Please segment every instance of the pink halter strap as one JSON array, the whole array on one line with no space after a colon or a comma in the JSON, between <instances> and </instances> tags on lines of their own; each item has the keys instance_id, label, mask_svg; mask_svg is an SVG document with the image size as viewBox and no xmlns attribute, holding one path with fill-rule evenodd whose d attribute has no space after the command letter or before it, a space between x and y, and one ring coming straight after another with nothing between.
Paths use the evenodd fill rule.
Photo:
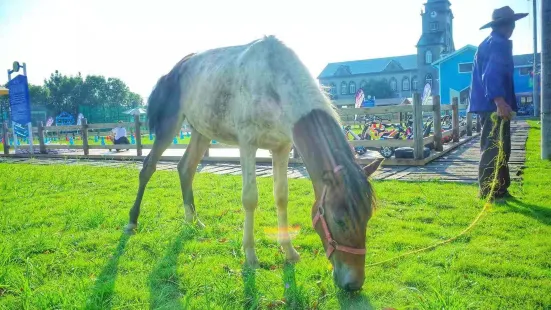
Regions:
<instances>
[{"instance_id":1,"label":"pink halter strap","mask_svg":"<svg viewBox=\"0 0 551 310\"><path fill-rule=\"evenodd\" d=\"M318 222L321 222L322 227L328 246L327 245L326 257L329 259L332 254L335 250L358 255L363 255L367 252L365 248L359 249L341 245L337 243L337 241L333 239L324 216L323 202L324 202L327 190L327 185L325 185L318 205L318 209L316 214L313 219L313 225L314 229ZM344 168L339 165L334 168L333 172L337 173Z\"/></svg>"}]
</instances>

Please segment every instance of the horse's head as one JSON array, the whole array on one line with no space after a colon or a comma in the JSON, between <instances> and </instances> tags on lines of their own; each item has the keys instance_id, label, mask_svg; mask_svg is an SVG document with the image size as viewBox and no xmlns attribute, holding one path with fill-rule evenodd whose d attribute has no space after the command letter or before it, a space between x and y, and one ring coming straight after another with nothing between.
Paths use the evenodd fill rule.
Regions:
<instances>
[{"instance_id":1,"label":"horse's head","mask_svg":"<svg viewBox=\"0 0 551 310\"><path fill-rule=\"evenodd\" d=\"M362 169L355 163L351 163L335 167L333 171L327 171L323 176L324 188L320 197L313 207L312 211L313 225L321 239L327 256L333 267L333 276L335 284L342 289L349 291L359 290L363 285L365 277L365 255L367 223L372 214L374 194L367 178L377 170L383 159L378 159Z\"/></svg>"}]
</instances>

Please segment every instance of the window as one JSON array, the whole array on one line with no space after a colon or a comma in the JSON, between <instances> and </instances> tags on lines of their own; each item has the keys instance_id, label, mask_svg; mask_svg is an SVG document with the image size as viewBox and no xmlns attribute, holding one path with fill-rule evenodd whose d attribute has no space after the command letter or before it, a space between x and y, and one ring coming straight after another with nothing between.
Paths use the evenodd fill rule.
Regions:
<instances>
[{"instance_id":1,"label":"window","mask_svg":"<svg viewBox=\"0 0 551 310\"><path fill-rule=\"evenodd\" d=\"M395 78L392 78L390 81L390 87L392 91L396 91L397 89L397 82Z\"/></svg>"},{"instance_id":2,"label":"window","mask_svg":"<svg viewBox=\"0 0 551 310\"><path fill-rule=\"evenodd\" d=\"M348 86L346 82L342 82L341 85L341 95L345 95L348 94Z\"/></svg>"},{"instance_id":3,"label":"window","mask_svg":"<svg viewBox=\"0 0 551 310\"><path fill-rule=\"evenodd\" d=\"M329 91L332 96L338 95L337 94L337 92L336 85L333 83L330 84L330 89Z\"/></svg>"},{"instance_id":4,"label":"window","mask_svg":"<svg viewBox=\"0 0 551 310\"><path fill-rule=\"evenodd\" d=\"M430 30L433 31L437 31L439 27L438 26L438 22L431 22L430 25Z\"/></svg>"},{"instance_id":5,"label":"window","mask_svg":"<svg viewBox=\"0 0 551 310\"><path fill-rule=\"evenodd\" d=\"M433 79L431 74L427 74L425 78L425 85L428 84L432 87Z\"/></svg>"},{"instance_id":6,"label":"window","mask_svg":"<svg viewBox=\"0 0 551 310\"><path fill-rule=\"evenodd\" d=\"M402 90L405 91L409 91L410 89L410 81L408 77L404 77L402 81Z\"/></svg>"},{"instance_id":7,"label":"window","mask_svg":"<svg viewBox=\"0 0 551 310\"><path fill-rule=\"evenodd\" d=\"M352 82L352 80L349 84L349 94L355 94L356 92L356 86L355 82Z\"/></svg>"},{"instance_id":8,"label":"window","mask_svg":"<svg viewBox=\"0 0 551 310\"><path fill-rule=\"evenodd\" d=\"M459 69L459 73L469 73L473 71L473 63L461 63L458 65Z\"/></svg>"},{"instance_id":9,"label":"window","mask_svg":"<svg viewBox=\"0 0 551 310\"><path fill-rule=\"evenodd\" d=\"M528 103L532 103L532 98L533 100L532 96L528 96L526 99L527 104Z\"/></svg>"},{"instance_id":10,"label":"window","mask_svg":"<svg viewBox=\"0 0 551 310\"><path fill-rule=\"evenodd\" d=\"M522 76L529 75L531 73L532 69L531 67L522 67L518 70L520 71L520 75Z\"/></svg>"},{"instance_id":11,"label":"window","mask_svg":"<svg viewBox=\"0 0 551 310\"><path fill-rule=\"evenodd\" d=\"M413 77L411 82L412 86L412 90L416 91L417 89L418 91L418 84L417 77Z\"/></svg>"},{"instance_id":12,"label":"window","mask_svg":"<svg viewBox=\"0 0 551 310\"><path fill-rule=\"evenodd\" d=\"M431 64L433 61L433 55L431 51L429 50L425 52L425 60L426 64Z\"/></svg>"}]
</instances>

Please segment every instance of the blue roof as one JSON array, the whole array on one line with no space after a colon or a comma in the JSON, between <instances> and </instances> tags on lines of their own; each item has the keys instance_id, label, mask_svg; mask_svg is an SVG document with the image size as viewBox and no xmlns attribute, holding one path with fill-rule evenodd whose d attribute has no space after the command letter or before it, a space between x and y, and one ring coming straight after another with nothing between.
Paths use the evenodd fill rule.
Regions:
<instances>
[{"instance_id":1,"label":"blue roof","mask_svg":"<svg viewBox=\"0 0 551 310\"><path fill-rule=\"evenodd\" d=\"M476 51L477 49L475 46L471 45L466 45L460 49L453 52L443 57L432 63L433 66L438 65L441 63L445 62L450 59L468 50L471 50Z\"/></svg>"},{"instance_id":2,"label":"blue roof","mask_svg":"<svg viewBox=\"0 0 551 310\"><path fill-rule=\"evenodd\" d=\"M379 73L383 71L391 61L395 61L401 65L404 70L413 70L417 69L417 54L400 56L380 58L361 60L341 62L329 63L320 74L317 78L327 78L335 76L335 73L342 67L352 75L368 74L373 73Z\"/></svg>"},{"instance_id":3,"label":"blue roof","mask_svg":"<svg viewBox=\"0 0 551 310\"><path fill-rule=\"evenodd\" d=\"M523 54L519 55L513 55L513 59L515 67L516 66L532 66L534 57L533 54ZM457 55L462 53L468 50L472 50L476 51L478 47L471 45L467 45L462 48L452 53L447 55L432 63L433 66L437 66L441 63L445 62L450 59ZM541 53L538 53L538 56L541 56Z\"/></svg>"}]
</instances>

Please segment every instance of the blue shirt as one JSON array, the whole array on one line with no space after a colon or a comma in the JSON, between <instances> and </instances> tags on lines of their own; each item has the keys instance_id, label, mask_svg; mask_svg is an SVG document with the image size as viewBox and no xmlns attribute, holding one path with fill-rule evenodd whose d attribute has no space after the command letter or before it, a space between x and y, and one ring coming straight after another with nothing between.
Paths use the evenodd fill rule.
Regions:
<instances>
[{"instance_id":1,"label":"blue shirt","mask_svg":"<svg viewBox=\"0 0 551 310\"><path fill-rule=\"evenodd\" d=\"M494 100L497 97L503 97L511 107L514 112L518 110L514 88L513 76L514 72L514 66L512 50L512 41L493 31L479 46L474 58L471 88L470 101L467 111L472 113L493 112L497 110Z\"/></svg>"}]
</instances>

